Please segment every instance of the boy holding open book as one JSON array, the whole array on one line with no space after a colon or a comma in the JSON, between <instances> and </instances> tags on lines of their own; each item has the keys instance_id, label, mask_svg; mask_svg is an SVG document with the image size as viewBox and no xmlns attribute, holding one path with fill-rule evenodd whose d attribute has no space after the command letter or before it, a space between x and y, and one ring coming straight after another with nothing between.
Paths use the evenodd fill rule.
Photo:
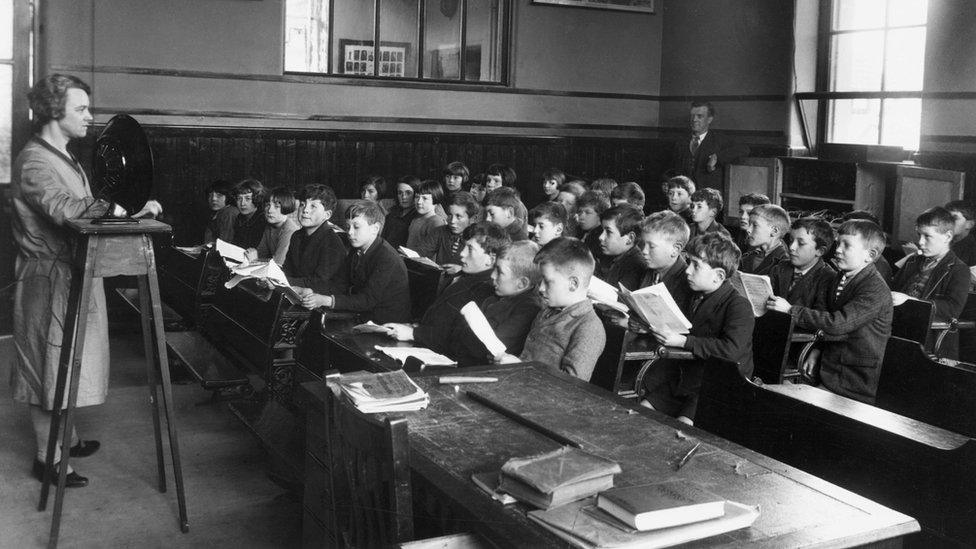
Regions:
<instances>
[{"instance_id":1,"label":"boy holding open book","mask_svg":"<svg viewBox=\"0 0 976 549\"><path fill-rule=\"evenodd\" d=\"M689 335L664 330L652 332L662 344L691 351L696 359L689 361L663 361L651 369L644 381L647 393L641 404L660 411L688 424L693 424L706 359L715 358L737 363L743 376L750 378L753 370L752 355L752 337L754 318L751 304L735 290L729 281L740 259L740 251L728 237L718 233L709 233L692 240L687 247L688 265L686 270L689 286L693 292L689 308L691 327Z\"/></svg>"},{"instance_id":2,"label":"boy holding open book","mask_svg":"<svg viewBox=\"0 0 976 549\"><path fill-rule=\"evenodd\" d=\"M669 210L665 210L648 215L642 223L642 252L647 268L640 284L641 289L659 283L663 283L680 309L686 311L691 291L686 273L687 264L681 255L689 239L689 226L680 215Z\"/></svg>"}]
</instances>

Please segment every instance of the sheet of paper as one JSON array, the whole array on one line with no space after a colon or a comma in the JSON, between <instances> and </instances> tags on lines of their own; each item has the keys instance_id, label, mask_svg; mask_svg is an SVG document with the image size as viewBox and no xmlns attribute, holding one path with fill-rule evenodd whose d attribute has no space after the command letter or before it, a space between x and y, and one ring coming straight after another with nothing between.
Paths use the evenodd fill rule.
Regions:
<instances>
[{"instance_id":1,"label":"sheet of paper","mask_svg":"<svg viewBox=\"0 0 976 549\"><path fill-rule=\"evenodd\" d=\"M497 336L487 319L479 307L473 301L468 303L460 309L463 317L464 317L472 331L485 346L493 357L498 357L506 352L506 346Z\"/></svg>"},{"instance_id":2,"label":"sheet of paper","mask_svg":"<svg viewBox=\"0 0 976 549\"><path fill-rule=\"evenodd\" d=\"M746 291L746 297L750 302L755 316L762 316L767 311L766 302L770 296L774 295L769 276L744 273L741 273L741 282Z\"/></svg>"},{"instance_id":3,"label":"sheet of paper","mask_svg":"<svg viewBox=\"0 0 976 549\"><path fill-rule=\"evenodd\" d=\"M239 264L246 263L245 252L243 248L217 238L215 248L223 259Z\"/></svg>"},{"instance_id":4,"label":"sheet of paper","mask_svg":"<svg viewBox=\"0 0 976 549\"><path fill-rule=\"evenodd\" d=\"M399 246L398 249L403 255L409 258L418 258L421 256L415 251L410 249L403 246Z\"/></svg>"},{"instance_id":5,"label":"sheet of paper","mask_svg":"<svg viewBox=\"0 0 976 549\"><path fill-rule=\"evenodd\" d=\"M425 365L434 366L442 365L447 366L456 365L456 362L445 356L437 353L430 349L417 347L408 347L382 346L378 345L374 347L381 352L401 362L405 362L407 358L413 357L419 360Z\"/></svg>"},{"instance_id":6,"label":"sheet of paper","mask_svg":"<svg viewBox=\"0 0 976 549\"><path fill-rule=\"evenodd\" d=\"M375 333L388 334L390 333L390 329L377 324L372 321L366 321L368 322L353 326L352 331L354 333Z\"/></svg>"}]
</instances>

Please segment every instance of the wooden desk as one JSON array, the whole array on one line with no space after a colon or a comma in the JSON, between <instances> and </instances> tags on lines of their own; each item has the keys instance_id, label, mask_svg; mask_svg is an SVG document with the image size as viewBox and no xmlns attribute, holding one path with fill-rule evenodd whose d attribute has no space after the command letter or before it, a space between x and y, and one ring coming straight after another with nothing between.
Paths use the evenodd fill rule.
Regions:
<instances>
[{"instance_id":1,"label":"wooden desk","mask_svg":"<svg viewBox=\"0 0 976 549\"><path fill-rule=\"evenodd\" d=\"M704 546L761 544L769 547L852 546L883 542L897 546L900 537L918 531L918 524L912 519L824 481L695 428L689 428L655 412L635 407L603 390L570 377L549 372L537 364L469 369L501 378L499 382L468 387L581 444L586 449L620 462L623 472L616 480L616 485L625 486L677 478L702 485L714 493L742 503L762 505L762 514L752 528L709 539ZM527 519L524 506L499 506L469 480L473 473L496 470L509 458L558 448L559 443L478 403L452 386L440 386L434 376L419 376L415 379L432 397L428 410L405 414L410 423L411 466L414 470L415 513L433 515L447 532L475 532L502 547L562 547L566 543ZM686 442L676 439L677 430L704 441L701 451L676 474L666 462L673 447ZM309 455L324 454L316 433L323 433L313 422L324 415L309 409ZM305 385L312 402L321 399L324 383ZM305 486L308 495L323 494L317 486ZM316 501L307 499L306 514Z\"/></svg>"},{"instance_id":2,"label":"wooden desk","mask_svg":"<svg viewBox=\"0 0 976 549\"><path fill-rule=\"evenodd\" d=\"M347 318L319 310L313 312L298 344L295 356L299 365L310 374L321 379L325 371L334 370L343 373L363 370L376 372L397 370L403 367L400 363L377 350L376 346L397 346L404 347L417 346L416 342L399 342L382 334L357 334L352 332L352 328L361 322L356 319Z\"/></svg>"}]
</instances>

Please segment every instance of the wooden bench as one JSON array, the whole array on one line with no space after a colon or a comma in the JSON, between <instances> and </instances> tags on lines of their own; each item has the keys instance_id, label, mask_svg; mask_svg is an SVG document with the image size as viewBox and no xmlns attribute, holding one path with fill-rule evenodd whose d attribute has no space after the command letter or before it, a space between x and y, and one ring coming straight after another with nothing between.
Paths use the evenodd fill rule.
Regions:
<instances>
[{"instance_id":1,"label":"wooden bench","mask_svg":"<svg viewBox=\"0 0 976 549\"><path fill-rule=\"evenodd\" d=\"M209 306L217 287L226 279L227 271L220 257L211 247L196 254L173 247L159 250L160 261L158 267L160 291L163 301L181 316L188 327L198 324L202 308Z\"/></svg>"},{"instance_id":2,"label":"wooden bench","mask_svg":"<svg viewBox=\"0 0 976 549\"><path fill-rule=\"evenodd\" d=\"M973 467L976 459L976 443L968 437L807 385L756 385L744 379L733 364L716 363L707 369L696 418L696 426L844 487L918 519L923 529L924 545L976 544L976 474Z\"/></svg>"},{"instance_id":3,"label":"wooden bench","mask_svg":"<svg viewBox=\"0 0 976 549\"><path fill-rule=\"evenodd\" d=\"M176 362L187 370L200 384L204 390L211 391L213 399L250 395L253 391L248 378L240 369L236 367L222 354L199 331L182 329L173 331L167 330L165 334L168 356L171 362ZM140 308L138 291L134 289L118 288L117 292L124 302L138 312ZM163 308L164 326L172 326L180 316L164 304Z\"/></svg>"},{"instance_id":4,"label":"wooden bench","mask_svg":"<svg viewBox=\"0 0 976 549\"><path fill-rule=\"evenodd\" d=\"M953 365L943 364L933 359L917 342L892 336L887 344L877 396L877 406L893 412L971 437L976 437L976 365L961 362Z\"/></svg>"}]
</instances>

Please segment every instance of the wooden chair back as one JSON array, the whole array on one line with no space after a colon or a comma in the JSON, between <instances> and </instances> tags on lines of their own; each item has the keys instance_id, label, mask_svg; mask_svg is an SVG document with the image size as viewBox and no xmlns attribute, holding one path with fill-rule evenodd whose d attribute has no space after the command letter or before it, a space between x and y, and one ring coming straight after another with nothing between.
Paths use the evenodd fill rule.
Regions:
<instances>
[{"instance_id":1,"label":"wooden chair back","mask_svg":"<svg viewBox=\"0 0 976 549\"><path fill-rule=\"evenodd\" d=\"M930 327L933 321L934 309L933 302L914 299L908 299L904 304L894 307L891 336L911 340L925 346L929 340Z\"/></svg>"},{"instance_id":2,"label":"wooden chair back","mask_svg":"<svg viewBox=\"0 0 976 549\"><path fill-rule=\"evenodd\" d=\"M335 394L337 387L331 384L325 409L327 437L330 449L333 496L335 503L335 524L346 547L387 547L413 538L413 516L410 477L407 419L375 416L361 413L349 402Z\"/></svg>"},{"instance_id":3,"label":"wooden chair back","mask_svg":"<svg viewBox=\"0 0 976 549\"><path fill-rule=\"evenodd\" d=\"M976 292L969 292L967 301L960 316L959 330L960 332L959 341L959 358L964 361L970 363L976 363Z\"/></svg>"},{"instance_id":4,"label":"wooden chair back","mask_svg":"<svg viewBox=\"0 0 976 549\"><path fill-rule=\"evenodd\" d=\"M948 430L971 437L976 437L976 367L965 362L950 366L934 360L918 342L892 336L887 343L876 399L876 406Z\"/></svg>"},{"instance_id":5,"label":"wooden chair back","mask_svg":"<svg viewBox=\"0 0 976 549\"><path fill-rule=\"evenodd\" d=\"M789 360L794 323L792 315L778 311L768 310L764 315L755 319L755 325L753 335L753 352L754 376L760 378L764 383L771 384L782 383L789 366Z\"/></svg>"},{"instance_id":6,"label":"wooden chair back","mask_svg":"<svg viewBox=\"0 0 976 549\"><path fill-rule=\"evenodd\" d=\"M411 317L419 320L437 297L443 271L428 265L409 259L403 260L407 268L411 307Z\"/></svg>"}]
</instances>

